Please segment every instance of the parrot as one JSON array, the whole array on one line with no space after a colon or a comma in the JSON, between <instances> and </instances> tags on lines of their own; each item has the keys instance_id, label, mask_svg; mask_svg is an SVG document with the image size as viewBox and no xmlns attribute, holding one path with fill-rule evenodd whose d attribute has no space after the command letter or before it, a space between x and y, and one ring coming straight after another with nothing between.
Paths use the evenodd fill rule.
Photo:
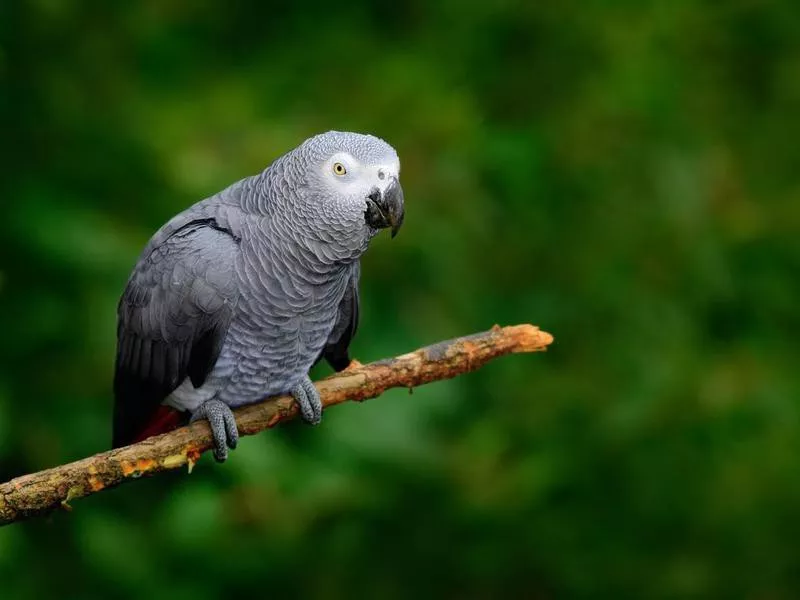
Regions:
<instances>
[{"instance_id":1,"label":"parrot","mask_svg":"<svg viewBox=\"0 0 800 600\"><path fill-rule=\"evenodd\" d=\"M372 239L383 229L390 229L393 239L405 220L404 194L399 181L400 161L393 146L370 134L331 131L311 137L275 160L261 173L245 178L182 211L164 224L150 239L139 256L117 306L117 341L113 387L112 448L124 446L198 420L207 420L212 433L214 458L221 463L238 444L239 435L232 409L280 394L291 394L304 421L315 426L323 417L320 395L309 377L309 370L323 358L338 372L350 365L349 347L358 327L360 260Z\"/></svg>"}]
</instances>

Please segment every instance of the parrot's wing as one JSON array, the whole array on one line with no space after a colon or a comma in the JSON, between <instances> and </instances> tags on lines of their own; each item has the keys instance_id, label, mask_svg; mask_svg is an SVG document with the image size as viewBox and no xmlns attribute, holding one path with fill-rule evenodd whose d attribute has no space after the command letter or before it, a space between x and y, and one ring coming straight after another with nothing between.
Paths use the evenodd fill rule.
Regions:
<instances>
[{"instance_id":1,"label":"parrot's wing","mask_svg":"<svg viewBox=\"0 0 800 600\"><path fill-rule=\"evenodd\" d=\"M234 264L239 251L238 238L211 219L193 220L178 228L143 256L133 272L118 306L118 341L114 385L113 447L118 447L132 442L158 410L162 401L188 376L195 387L201 386L218 358L238 295L234 275Z\"/></svg>"},{"instance_id":2,"label":"parrot's wing","mask_svg":"<svg viewBox=\"0 0 800 600\"><path fill-rule=\"evenodd\" d=\"M359 293L358 288L360 273L360 264L356 263L351 273L345 293L339 305L337 320L324 348L322 355L335 371L340 371L344 369L350 364L350 360L348 348L351 341L355 335L358 325L359 317Z\"/></svg>"}]
</instances>

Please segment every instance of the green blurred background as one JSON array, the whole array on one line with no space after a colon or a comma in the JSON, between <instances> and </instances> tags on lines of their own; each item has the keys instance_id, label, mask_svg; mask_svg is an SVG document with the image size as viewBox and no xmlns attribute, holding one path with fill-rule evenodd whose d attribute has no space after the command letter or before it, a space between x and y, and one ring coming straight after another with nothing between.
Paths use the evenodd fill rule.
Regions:
<instances>
[{"instance_id":1,"label":"green blurred background","mask_svg":"<svg viewBox=\"0 0 800 600\"><path fill-rule=\"evenodd\" d=\"M137 255L152 232L174 213L265 165L312 134L330 129L370 132L389 140L401 154L407 221L398 239L377 238L364 261L362 323L353 351L364 362L502 323L534 322L557 337L547 355L507 357L470 376L331 410L318 430L292 424L245 440L224 467L205 456L191 478L182 473L137 482L75 503L75 511L0 529L1 598L209 598L229 596L328 598L800 598L800 381L798 367L800 320L800 6L795 1L545 2L493 1L298 3L147 1L134 3L5 0L0 6L0 332L0 481L107 449L116 302Z\"/></svg>"}]
</instances>

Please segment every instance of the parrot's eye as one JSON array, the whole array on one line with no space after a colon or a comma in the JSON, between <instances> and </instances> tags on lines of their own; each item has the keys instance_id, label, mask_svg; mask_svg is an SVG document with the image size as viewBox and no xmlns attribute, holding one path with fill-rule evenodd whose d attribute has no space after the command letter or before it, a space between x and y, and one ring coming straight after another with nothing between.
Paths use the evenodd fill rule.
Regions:
<instances>
[{"instance_id":1,"label":"parrot's eye","mask_svg":"<svg viewBox=\"0 0 800 600\"><path fill-rule=\"evenodd\" d=\"M337 176L341 176L346 175L347 171L345 167L342 163L338 162L336 162L333 166L333 171Z\"/></svg>"}]
</instances>

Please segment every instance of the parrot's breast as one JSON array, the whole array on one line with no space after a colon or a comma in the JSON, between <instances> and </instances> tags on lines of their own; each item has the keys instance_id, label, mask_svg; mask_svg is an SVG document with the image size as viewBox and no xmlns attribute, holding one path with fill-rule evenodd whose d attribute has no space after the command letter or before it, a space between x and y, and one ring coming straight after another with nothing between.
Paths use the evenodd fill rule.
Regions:
<instances>
[{"instance_id":1,"label":"parrot's breast","mask_svg":"<svg viewBox=\"0 0 800 600\"><path fill-rule=\"evenodd\" d=\"M270 268L257 272L253 265L244 264L241 280L242 291L218 359L201 388L195 388L188 378L171 394L166 403L179 409L193 411L204 402L214 397L233 407L254 403L268 396L288 393L307 373L323 350L334 326L350 274L347 267L324 276L318 272L307 276L298 267L293 270Z\"/></svg>"}]
</instances>

